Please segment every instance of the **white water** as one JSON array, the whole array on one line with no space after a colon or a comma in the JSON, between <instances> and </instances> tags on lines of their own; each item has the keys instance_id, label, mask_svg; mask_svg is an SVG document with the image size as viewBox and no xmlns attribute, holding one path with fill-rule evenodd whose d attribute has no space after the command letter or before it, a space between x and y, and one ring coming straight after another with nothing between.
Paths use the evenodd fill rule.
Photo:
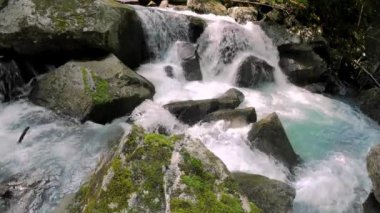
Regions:
<instances>
[{"instance_id":1,"label":"white water","mask_svg":"<svg viewBox=\"0 0 380 213\"><path fill-rule=\"evenodd\" d=\"M109 145L107 142L111 140L122 132L121 126L117 122L104 126L88 122L82 125L60 118L54 114L47 110L33 105L24 101L20 101L10 104L0 104L0 182L5 180L13 175L18 173L25 174L29 174L34 171L42 171L43 177L53 181L55 185L44 193L45 201L38 212L50 212L52 207L65 195L76 192L87 176L95 167L101 156L101 152L107 150ZM23 130L27 126L31 127L21 144L17 144L18 139Z\"/></svg>"},{"instance_id":2,"label":"white water","mask_svg":"<svg viewBox=\"0 0 380 213\"><path fill-rule=\"evenodd\" d=\"M210 24L200 39L201 65L204 80L200 82L187 82L174 54L177 51L169 49L177 39L188 40L186 33L188 29L181 23L188 23L181 15L174 13L168 15L159 11L153 14L140 9L139 13L147 30L146 34L152 54L156 56L155 62L141 66L138 72L150 80L156 87L157 92L153 101L146 101L134 111L133 116L137 123L152 131L160 125L174 133L185 133L204 142L227 166L230 170L260 174L292 184L297 190L294 209L295 213L328 212L361 212L358 208L368 194L370 187L365 166L365 155L372 145L380 142L380 128L361 113L344 103L312 93L287 83L278 66L278 52L260 28L251 23L241 27L227 17L203 16ZM46 176L52 177L58 180L58 184L46 194L45 201L39 212L50 212L52 207L65 195L75 192L88 174L95 166L103 151L108 149L108 140L120 133L119 128L124 126L121 119L105 126L89 123L82 125L60 118L47 110L24 101L10 104L0 104L0 181L4 180L16 173L26 173L38 169L43 170ZM276 82L255 90L239 88L245 95L245 100L240 107L252 106L256 108L259 119L274 111L278 113L295 150L305 161L304 166L298 170L293 181L287 179L288 173L284 167L266 155L256 150L251 151L247 145L246 136L251 126L230 129L229 123L222 121L190 127L181 123L160 106L166 103L177 100L202 99L216 97L233 86L237 65L248 53L260 57L276 68ZM233 45L239 46L230 53L235 56L231 62L220 60L222 56L218 50ZM171 65L174 69L174 79L168 78L163 70L165 65ZM32 127L21 144L17 144L18 137L26 126ZM185 14L195 14L188 12L181 12Z\"/></svg>"},{"instance_id":3,"label":"white water","mask_svg":"<svg viewBox=\"0 0 380 213\"><path fill-rule=\"evenodd\" d=\"M224 162L231 171L240 171L262 175L287 182L295 187L297 193L294 206L294 212L298 213L319 212L361 212L361 205L370 191L370 185L365 165L365 156L371 146L380 142L380 127L357 110L342 102L318 95L292 85L288 83L278 66L279 59L277 50L259 26L249 23L243 26L235 24L230 18L207 15L202 17L208 21L208 26L198 41L203 81L188 82L184 79L181 67L178 63L173 50L167 52L166 57L161 57L151 64L145 64L139 68L138 72L152 82L156 88L156 94L153 101L147 101L135 110L135 118L139 124L152 130L159 125L163 126L175 133L185 133L200 140ZM275 76L276 82L255 90L243 88L237 88L245 94L245 101L241 104L241 108L251 106L256 108L259 119L272 112L278 113L290 140L295 150L305 161L302 167L298 169L293 181L287 179L289 173L283 166L264 154L256 150L251 151L247 145L247 136L250 126L239 128L229 128L229 124L223 121L207 124L200 124L190 127L182 124L160 106L172 101L205 99L215 97L233 87L238 63L247 55L252 55L265 60L276 68ZM164 68L167 64L174 68L174 79L165 76ZM225 53L220 50L226 47L230 48L227 54L234 56L232 61L224 60ZM185 14L196 15L189 12L181 12Z\"/></svg>"}]
</instances>

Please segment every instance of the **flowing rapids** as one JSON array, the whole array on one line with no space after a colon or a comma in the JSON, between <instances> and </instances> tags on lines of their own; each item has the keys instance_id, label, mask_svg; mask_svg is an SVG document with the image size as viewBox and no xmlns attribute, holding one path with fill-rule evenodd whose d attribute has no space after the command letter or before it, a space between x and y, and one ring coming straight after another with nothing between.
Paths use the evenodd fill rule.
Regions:
<instances>
[{"instance_id":1,"label":"flowing rapids","mask_svg":"<svg viewBox=\"0 0 380 213\"><path fill-rule=\"evenodd\" d=\"M154 130L159 124L174 133L183 133L200 140L226 164L231 171L241 171L263 175L290 183L296 188L294 212L299 213L328 212L360 212L360 207L371 189L365 166L365 156L371 146L380 141L380 127L370 120L356 109L345 103L306 91L287 82L278 65L279 58L277 50L259 26L253 24L239 25L229 18L209 15L199 16L208 22L207 28L197 41L203 80L190 82L186 81L177 57L174 43L178 40L188 41L188 20L183 15L196 15L189 12L176 12L155 10L136 7L137 13L141 18L150 52L155 59L152 63L142 65L137 71L155 85L156 91L153 101L146 101L132 112L133 119L148 130ZM119 119L110 124L103 126L88 122L83 125L57 117L54 113L21 100L10 104L0 104L0 182L15 174L41 171L50 181L50 185L43 198L43 203L37 212L50 212L65 195L74 193L85 180L90 171L94 169L103 152L110 147L109 142L120 133L120 129L127 125ZM283 166L259 151L249 149L246 137L251 125L238 128L230 128L229 123L221 121L190 127L182 124L161 106L172 101L211 98L223 93L234 85L238 65L246 55L253 55L266 61L275 68L275 82L263 85L258 89L237 88L245 94L245 101L240 107L252 106L256 108L259 119L274 111L278 113L294 149L305 162L296 172L295 178L288 179L289 175ZM21 144L17 144L18 138L26 126L32 127ZM174 78L167 77L163 69L168 65L172 66Z\"/></svg>"}]
</instances>

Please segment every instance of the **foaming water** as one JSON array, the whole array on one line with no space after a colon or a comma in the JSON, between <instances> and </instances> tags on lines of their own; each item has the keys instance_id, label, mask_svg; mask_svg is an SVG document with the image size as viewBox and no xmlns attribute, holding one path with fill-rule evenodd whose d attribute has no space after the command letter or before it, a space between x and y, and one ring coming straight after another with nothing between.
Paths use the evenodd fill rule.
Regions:
<instances>
[{"instance_id":1,"label":"foaming water","mask_svg":"<svg viewBox=\"0 0 380 213\"><path fill-rule=\"evenodd\" d=\"M136 109L144 119L140 119L141 124L146 126L163 125L174 132L183 133L200 140L226 164L231 171L241 171L255 174L259 174L287 182L294 186L297 192L294 208L294 212L299 213L330 212L360 212L362 203L370 191L370 186L365 165L365 156L371 146L379 142L380 134L380 127L354 108L342 102L320 95L316 94L289 84L278 66L279 59L277 49L259 26L249 23L245 25L238 25L230 18L211 15L202 15L203 20L207 20L208 26L197 42L200 59L203 81L188 82L184 79L182 70L173 53L174 43L161 61L141 66L138 72L149 80L155 85L157 93L154 97L154 103L145 104ZM264 60L275 68L275 83L264 85L258 89L239 88L245 94L245 100L239 108L255 106L259 119L273 112L277 112L283 124L289 138L295 150L304 160L303 166L297 169L294 180L288 180L288 172L282 165L264 154L256 150L250 150L247 144L247 136L250 126L238 128L230 128L229 123L222 121L205 124L198 124L192 127L182 125L177 121L173 122L173 117L162 111L161 105L174 101L212 98L220 95L230 88L238 88L234 85L238 65L249 54ZM174 78L167 77L164 71L164 66L173 66ZM197 15L187 11L178 13L188 15ZM172 122L176 124L171 127L167 124Z\"/></svg>"},{"instance_id":2,"label":"foaming water","mask_svg":"<svg viewBox=\"0 0 380 213\"><path fill-rule=\"evenodd\" d=\"M68 194L76 192L87 176L95 167L103 151L107 150L113 139L123 134L123 128L119 124L115 123L104 126L88 122L82 125L60 118L51 112L40 107L35 106L25 101L20 101L10 104L0 104L0 181L3 181L16 174L29 174L36 171L41 171L42 177L51 180L55 180L55 185L43 194L44 201L38 212L50 212L61 198ZM16 143L23 130L27 126L31 127L21 144Z\"/></svg>"}]
</instances>

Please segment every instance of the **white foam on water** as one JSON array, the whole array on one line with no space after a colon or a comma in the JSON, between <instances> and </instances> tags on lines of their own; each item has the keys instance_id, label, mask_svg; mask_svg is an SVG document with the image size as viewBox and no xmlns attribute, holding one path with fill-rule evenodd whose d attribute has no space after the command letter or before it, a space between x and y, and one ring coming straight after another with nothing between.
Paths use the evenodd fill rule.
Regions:
<instances>
[{"instance_id":1,"label":"white foam on water","mask_svg":"<svg viewBox=\"0 0 380 213\"><path fill-rule=\"evenodd\" d=\"M169 52L161 62L142 66L138 71L142 75L153 82L157 91L154 100L155 106L144 106L150 108L152 112L157 111L161 116L144 117L145 122L151 119L159 121L169 119L171 123L174 118L156 107L173 101L207 99L216 97L222 94L230 88L236 88L243 92L246 100L238 108L255 107L260 119L273 112L277 112L295 151L304 159L303 167L298 169L294 180L288 180L288 173L282 165L257 150L251 150L247 144L247 136L250 126L239 128L229 128L228 122L220 121L207 124L197 124L190 128L184 127L181 131L196 139L200 139L209 149L221 159L231 171L240 171L267 176L271 178L288 182L296 188L297 194L294 206L294 212L299 213L330 212L361 212L361 204L371 190L365 166L365 156L371 146L380 142L380 127L356 109L342 102L318 94L314 94L308 91L290 84L278 66L279 56L276 48L260 27L254 24L238 25L231 18L212 15L199 15L186 11L180 11L181 14L197 16L207 20L208 25L204 32L198 40L201 69L204 81L188 82L184 80L180 64L176 63L173 52ZM249 54L264 60L275 68L275 83L263 85L256 89L238 88L234 84L238 65ZM237 47L231 54L235 55L231 62L224 63L222 59L224 52L219 50L224 47ZM174 67L175 74L173 79L166 77L163 67L169 64Z\"/></svg>"}]
</instances>

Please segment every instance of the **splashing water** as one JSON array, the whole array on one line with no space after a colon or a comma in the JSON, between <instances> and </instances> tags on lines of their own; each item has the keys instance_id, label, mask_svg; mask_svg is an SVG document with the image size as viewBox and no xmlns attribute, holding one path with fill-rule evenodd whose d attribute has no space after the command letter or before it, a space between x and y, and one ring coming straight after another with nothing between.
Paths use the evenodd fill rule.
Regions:
<instances>
[{"instance_id":1,"label":"splashing water","mask_svg":"<svg viewBox=\"0 0 380 213\"><path fill-rule=\"evenodd\" d=\"M249 23L245 25L238 25L232 19L210 15L201 15L208 23L207 28L198 40L201 69L204 81L187 82L184 77L182 69L171 49L174 42L165 56L161 61L141 66L138 72L152 82L156 88L154 102L148 101L136 109L139 113L135 118L139 123L147 128L152 128L156 125L162 125L176 133L182 132L200 140L223 161L231 171L240 171L263 175L290 183L296 188L297 195L295 199L294 212L302 213L323 212L361 212L361 205L370 191L370 186L365 165L365 156L371 146L380 142L380 127L356 109L342 102L325 97L294 86L287 82L278 65L279 59L277 49L259 26ZM239 128L229 128L229 123L222 121L206 124L200 124L190 127L182 124L175 120L172 115L162 112L161 105L174 101L203 99L216 97L231 88L237 88L233 83L236 76L238 65L249 54L264 60L275 68L275 83L266 85L256 90L244 88L238 88L245 94L245 100L240 107L255 106L259 119L274 111L278 113L290 140L295 150L305 161L304 165L296 171L295 180L287 180L288 174L285 168L280 164L264 154L256 150L251 151L247 144L247 136L250 126ZM164 66L172 66L174 78L167 77L164 71ZM150 31L155 27L147 25L144 29ZM189 12L181 12L182 14L200 16Z\"/></svg>"}]
</instances>

